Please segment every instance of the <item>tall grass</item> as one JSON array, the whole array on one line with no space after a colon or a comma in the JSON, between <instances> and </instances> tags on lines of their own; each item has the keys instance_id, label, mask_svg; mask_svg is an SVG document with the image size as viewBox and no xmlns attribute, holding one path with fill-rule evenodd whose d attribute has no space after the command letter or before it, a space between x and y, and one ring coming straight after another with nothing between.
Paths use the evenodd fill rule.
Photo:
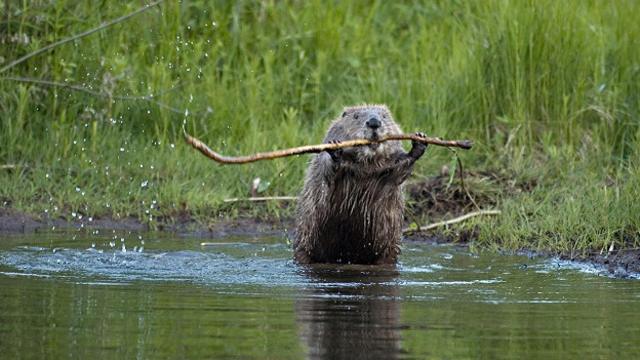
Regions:
<instances>
[{"instance_id":1,"label":"tall grass","mask_svg":"<svg viewBox=\"0 0 640 360\"><path fill-rule=\"evenodd\" d=\"M600 247L601 233L612 234L622 228L632 234L640 225L631 213L637 194L640 79L640 3L633 1L542 1L423 2L225 1L168 2L129 21L35 57L0 75L38 78L78 85L100 93L100 97L68 89L0 79L0 163L22 165L11 171L0 171L0 197L10 206L55 216L73 213L142 217L171 216L188 209L205 220L215 215L232 216L237 212L222 205L222 198L246 195L255 176L270 183L267 194L294 194L300 186L306 158L287 159L236 167L218 167L183 145L179 129L185 122L189 131L224 153L242 154L320 141L329 121L346 105L367 102L388 104L405 131L422 131L444 137L476 139L477 147L462 156L468 167L497 169L535 180L540 185L533 193L505 197L502 201L507 214L482 232L484 241L515 247L527 242L546 247ZM49 43L135 10L140 3L60 1L10 2L0 24L0 57L5 63ZM421 161L416 173L425 176L449 161L450 152L431 148L429 160ZM563 246L548 243L552 233L562 237ZM270 205L268 213L281 214L278 205ZM152 96L153 102L135 97Z\"/></svg>"}]
</instances>

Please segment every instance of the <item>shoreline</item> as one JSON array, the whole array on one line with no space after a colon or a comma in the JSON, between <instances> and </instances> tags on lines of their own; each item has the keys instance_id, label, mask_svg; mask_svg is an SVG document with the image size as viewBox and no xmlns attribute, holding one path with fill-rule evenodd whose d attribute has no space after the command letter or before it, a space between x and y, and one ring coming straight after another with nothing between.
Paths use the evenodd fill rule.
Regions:
<instances>
[{"instance_id":1,"label":"shoreline","mask_svg":"<svg viewBox=\"0 0 640 360\"><path fill-rule=\"evenodd\" d=\"M119 219L105 218L92 219L91 217L72 221L62 219L39 219L26 213L11 209L0 209L0 236L25 234L44 233L59 231L81 231L102 230L138 232L160 232L205 239L233 236L287 236L293 228L293 220L288 218L266 220L262 219L242 217L237 219L222 219L210 224L204 224L187 217L170 222L156 224L154 228L133 217L128 217ZM517 251L508 251L504 253L514 253L532 257L556 258L562 261L566 261L580 265L594 266L608 276L619 278L640 278L640 249L619 249L605 253L591 253L587 255L576 255L558 253L542 250L521 249ZM439 232L413 233L404 237L403 242L424 242L441 245L448 244L468 249L476 237L473 231L464 231L456 238Z\"/></svg>"}]
</instances>

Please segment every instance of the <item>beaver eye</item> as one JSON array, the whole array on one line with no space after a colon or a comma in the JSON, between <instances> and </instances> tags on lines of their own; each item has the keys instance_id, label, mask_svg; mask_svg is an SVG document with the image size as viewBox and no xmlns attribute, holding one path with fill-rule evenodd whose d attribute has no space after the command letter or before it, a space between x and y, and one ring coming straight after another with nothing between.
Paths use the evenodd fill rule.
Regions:
<instances>
[{"instance_id":1,"label":"beaver eye","mask_svg":"<svg viewBox=\"0 0 640 360\"><path fill-rule=\"evenodd\" d=\"M354 113L354 119L358 119L359 117L360 116L356 113L355 115Z\"/></svg>"}]
</instances>

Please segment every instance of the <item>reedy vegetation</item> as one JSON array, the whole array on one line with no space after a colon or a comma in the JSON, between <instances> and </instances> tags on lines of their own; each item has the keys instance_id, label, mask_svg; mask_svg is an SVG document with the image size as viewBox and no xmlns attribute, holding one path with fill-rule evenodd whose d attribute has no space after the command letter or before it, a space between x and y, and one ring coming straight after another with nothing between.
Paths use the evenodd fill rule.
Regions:
<instances>
[{"instance_id":1,"label":"reedy vegetation","mask_svg":"<svg viewBox=\"0 0 640 360\"><path fill-rule=\"evenodd\" d=\"M636 1L540 1L425 2L223 1L169 2L130 20L22 63L0 76L23 76L79 85L99 93L101 97L59 87L51 87L0 79L0 163L22 165L13 170L0 170L0 195L4 205L42 215L71 217L72 212L89 216L137 216L153 223L158 216L173 216L186 209L203 222L216 221L216 216L238 216L239 209L222 203L223 198L244 196L255 176L271 183L265 194L294 194L300 189L307 157L291 158L240 166L217 166L182 143L180 128L185 120L189 131L223 153L236 155L319 142L330 120L345 106L364 102L387 103L406 132L421 131L446 138L470 138L477 141L473 151L460 153L467 169L494 169L519 180L538 184L531 192L498 194L502 217L473 220L463 226L480 226L479 245L563 251L598 250L611 246L637 246L640 238L640 181L638 139L640 132L640 24L637 20L640 4ZM54 41L137 9L139 2L81 2L60 0L11 3L0 21L3 64ZM417 178L431 175L451 159L451 152L432 147L417 168ZM258 216L291 215L272 203L251 213ZM124 97L149 96L178 110L173 112L153 102ZM490 186L471 179L468 186L482 189Z\"/></svg>"}]
</instances>

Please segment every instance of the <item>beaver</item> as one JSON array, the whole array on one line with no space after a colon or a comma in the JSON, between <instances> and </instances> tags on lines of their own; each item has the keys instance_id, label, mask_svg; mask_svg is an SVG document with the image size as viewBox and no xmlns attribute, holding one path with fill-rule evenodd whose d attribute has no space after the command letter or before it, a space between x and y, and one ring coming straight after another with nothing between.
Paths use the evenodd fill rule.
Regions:
<instances>
[{"instance_id":1,"label":"beaver","mask_svg":"<svg viewBox=\"0 0 640 360\"><path fill-rule=\"evenodd\" d=\"M294 258L298 263L395 264L400 250L399 245L402 231L404 204L402 185L411 174L415 161L424 154L428 145L413 141L411 150L407 153L403 149L400 141L388 141L365 146L322 152L313 157L307 170L303 188L297 203L295 236L293 244ZM374 140L386 135L403 133L385 105L361 105L345 108L341 116L331 122L323 143L338 143L346 140L362 138Z\"/></svg>"}]
</instances>

